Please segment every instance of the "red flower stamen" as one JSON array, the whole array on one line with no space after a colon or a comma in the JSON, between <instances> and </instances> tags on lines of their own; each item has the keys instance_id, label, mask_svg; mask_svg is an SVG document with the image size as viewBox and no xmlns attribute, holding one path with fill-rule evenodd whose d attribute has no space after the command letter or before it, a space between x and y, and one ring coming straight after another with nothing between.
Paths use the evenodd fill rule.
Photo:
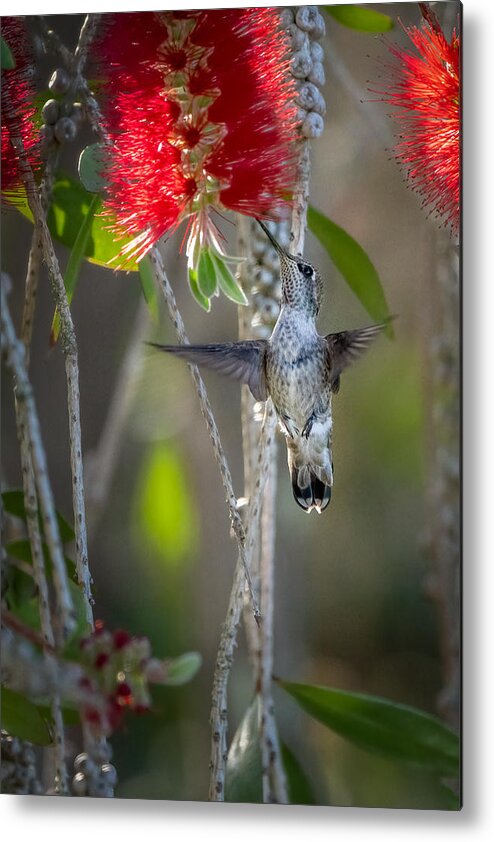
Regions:
<instances>
[{"instance_id":1,"label":"red flower stamen","mask_svg":"<svg viewBox=\"0 0 494 842\"><path fill-rule=\"evenodd\" d=\"M454 29L450 42L446 39L438 24L433 27L428 21L420 29L415 26L404 28L417 52L409 52L394 45L387 45L397 62L392 67L394 76L384 88L383 100L397 109L393 116L399 122L400 140L395 149L398 161L403 165L412 188L423 196L423 204L429 206L450 225L453 233L457 232L459 223L460 183L460 39Z\"/></svg>"},{"instance_id":2,"label":"red flower stamen","mask_svg":"<svg viewBox=\"0 0 494 842\"><path fill-rule=\"evenodd\" d=\"M15 64L14 68L2 70L1 101L1 190L4 197L10 201L15 202L15 195L22 182L21 172L19 166L19 154L13 143L16 137L20 138L30 166L35 172L40 166L39 138L34 122L35 108L33 104L35 92L34 79L34 63L28 36L23 18L15 17L2 17L2 36L11 51Z\"/></svg>"}]
</instances>

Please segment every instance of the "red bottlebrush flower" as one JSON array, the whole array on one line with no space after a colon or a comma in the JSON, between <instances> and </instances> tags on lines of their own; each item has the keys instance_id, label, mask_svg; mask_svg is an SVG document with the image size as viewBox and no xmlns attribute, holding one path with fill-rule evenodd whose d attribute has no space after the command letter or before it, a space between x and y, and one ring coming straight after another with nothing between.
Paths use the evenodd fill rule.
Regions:
<instances>
[{"instance_id":1,"label":"red bottlebrush flower","mask_svg":"<svg viewBox=\"0 0 494 842\"><path fill-rule=\"evenodd\" d=\"M196 270L201 248L209 246L221 254L222 249L210 211L235 210L251 216L278 218L283 211L296 179L296 117L294 80L289 76L287 42L280 26L279 11L274 8L190 11L106 15L102 37L96 44L103 75L104 116L112 147L108 166L106 211L116 219L116 230L133 238L121 253L140 259L157 240L188 217L189 221L188 268Z\"/></svg>"},{"instance_id":2,"label":"red bottlebrush flower","mask_svg":"<svg viewBox=\"0 0 494 842\"><path fill-rule=\"evenodd\" d=\"M395 115L400 127L400 141L395 150L396 156L405 169L412 188L423 196L423 203L443 217L455 234L458 230L460 194L460 38L454 29L450 42L446 39L437 22L434 18L419 28L412 26L405 29L417 52L409 52L394 45L387 45L397 61L394 78L384 92L383 100L400 110Z\"/></svg>"},{"instance_id":3,"label":"red bottlebrush flower","mask_svg":"<svg viewBox=\"0 0 494 842\"><path fill-rule=\"evenodd\" d=\"M13 136L20 136L30 165L35 171L39 166L39 138L33 119L36 110L33 104L35 92L33 56L23 18L17 17L2 17L1 28L2 37L9 48L15 63L14 68L2 70L1 112L1 191L5 198L15 202L15 193L22 181L18 160L18 155L11 141Z\"/></svg>"}]
</instances>

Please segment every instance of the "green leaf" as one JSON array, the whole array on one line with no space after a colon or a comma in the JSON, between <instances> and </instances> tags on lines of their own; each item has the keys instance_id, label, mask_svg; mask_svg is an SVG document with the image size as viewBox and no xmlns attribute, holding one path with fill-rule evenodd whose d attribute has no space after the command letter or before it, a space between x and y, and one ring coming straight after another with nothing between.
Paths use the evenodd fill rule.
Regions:
<instances>
[{"instance_id":1,"label":"green leaf","mask_svg":"<svg viewBox=\"0 0 494 842\"><path fill-rule=\"evenodd\" d=\"M372 318L378 321L384 321L390 317L388 306L378 273L367 255L360 245L342 228L330 220L321 212L310 206L308 210L308 226L326 250L347 283ZM386 329L388 337L393 335L391 322Z\"/></svg>"},{"instance_id":2,"label":"green leaf","mask_svg":"<svg viewBox=\"0 0 494 842\"><path fill-rule=\"evenodd\" d=\"M10 490L2 492L2 498L3 506L6 512L21 519L26 523L26 515L24 501L24 495L22 490ZM73 528L63 516L58 512L56 512L60 536L62 543L67 543L75 539L75 534Z\"/></svg>"},{"instance_id":3,"label":"green leaf","mask_svg":"<svg viewBox=\"0 0 494 842\"><path fill-rule=\"evenodd\" d=\"M199 288L198 281L197 272L189 268L188 273L188 281L191 292L193 296L196 301L206 312L210 312L211 308L211 304L210 299L204 296Z\"/></svg>"},{"instance_id":4,"label":"green leaf","mask_svg":"<svg viewBox=\"0 0 494 842\"><path fill-rule=\"evenodd\" d=\"M239 284L223 260L217 254L211 254L216 273L216 277L222 292L232 301L240 305L248 305L248 300Z\"/></svg>"},{"instance_id":5,"label":"green leaf","mask_svg":"<svg viewBox=\"0 0 494 842\"><path fill-rule=\"evenodd\" d=\"M167 663L167 676L164 684L171 686L179 686L188 682L196 675L202 663L202 658L199 652L189 652L175 658Z\"/></svg>"},{"instance_id":6,"label":"green leaf","mask_svg":"<svg viewBox=\"0 0 494 842\"><path fill-rule=\"evenodd\" d=\"M67 174L59 172L53 186L52 197L47 219L49 230L54 238L72 250L94 195L86 190L80 182ZM102 217L98 211L93 215L84 254L85 258L91 262L113 270L120 267L127 271L138 271L138 263L132 259L126 259L121 256L122 249L133 238L125 237L118 237L111 231L112 219L106 215ZM14 208L32 222L32 215L24 192L16 192Z\"/></svg>"},{"instance_id":7,"label":"green leaf","mask_svg":"<svg viewBox=\"0 0 494 842\"><path fill-rule=\"evenodd\" d=\"M228 754L225 785L225 800L229 802L244 803L262 803L262 767L260 745L260 718L261 712L259 696L254 701L247 710L234 737ZM303 804L312 805L316 803L310 784L296 757L286 745L281 743L282 760L286 775L289 800L289 804Z\"/></svg>"},{"instance_id":8,"label":"green leaf","mask_svg":"<svg viewBox=\"0 0 494 842\"><path fill-rule=\"evenodd\" d=\"M84 218L73 246L67 265L64 277L64 283L67 295L69 306L72 300L79 275L81 265L85 255L95 211L99 208L100 204L99 197L95 195L92 199ZM50 340L50 344L53 345L57 343L60 327L60 319L57 309L53 317Z\"/></svg>"},{"instance_id":9,"label":"green leaf","mask_svg":"<svg viewBox=\"0 0 494 842\"><path fill-rule=\"evenodd\" d=\"M41 634L41 628L38 597L36 596L29 600L20 602L12 608L12 612L21 624ZM38 644L32 644L36 646Z\"/></svg>"},{"instance_id":10,"label":"green leaf","mask_svg":"<svg viewBox=\"0 0 494 842\"><path fill-rule=\"evenodd\" d=\"M226 802L247 803L262 803L262 767L259 740L260 708L258 696L247 710L233 738L228 754L225 784L225 798Z\"/></svg>"},{"instance_id":11,"label":"green leaf","mask_svg":"<svg viewBox=\"0 0 494 842\"><path fill-rule=\"evenodd\" d=\"M103 191L106 185L106 178L104 172L107 161L107 152L103 143L94 143L87 147L81 152L78 163L78 170L80 179L85 189L92 193L99 193Z\"/></svg>"},{"instance_id":12,"label":"green leaf","mask_svg":"<svg viewBox=\"0 0 494 842\"><path fill-rule=\"evenodd\" d=\"M52 744L53 740L47 722L43 717L38 707L22 695L2 686L1 697L2 728L12 735L40 746L47 746Z\"/></svg>"},{"instance_id":13,"label":"green leaf","mask_svg":"<svg viewBox=\"0 0 494 842\"><path fill-rule=\"evenodd\" d=\"M9 47L4 38L0 36L0 46L1 68L3 70L9 70L15 68L16 64L15 60L11 51Z\"/></svg>"},{"instance_id":14,"label":"green leaf","mask_svg":"<svg viewBox=\"0 0 494 842\"><path fill-rule=\"evenodd\" d=\"M64 646L63 651L63 655L65 659L79 661L81 656L81 652L79 644L80 640L88 634L91 630L86 617L86 605L82 590L78 583L70 580L68 584L70 590L76 617L75 626Z\"/></svg>"},{"instance_id":15,"label":"green leaf","mask_svg":"<svg viewBox=\"0 0 494 842\"><path fill-rule=\"evenodd\" d=\"M440 791L444 797L446 804L446 809L452 811L457 811L461 810L461 802L459 796L449 787L443 784Z\"/></svg>"},{"instance_id":16,"label":"green leaf","mask_svg":"<svg viewBox=\"0 0 494 842\"><path fill-rule=\"evenodd\" d=\"M158 296L151 261L146 255L139 263L139 274L142 292L148 308L151 317L153 322L157 323L159 319L159 309Z\"/></svg>"},{"instance_id":17,"label":"green leaf","mask_svg":"<svg viewBox=\"0 0 494 842\"><path fill-rule=\"evenodd\" d=\"M201 251L197 271L197 278L199 289L203 296L209 299L214 295L217 289L217 280L215 266L208 248L203 248Z\"/></svg>"},{"instance_id":18,"label":"green leaf","mask_svg":"<svg viewBox=\"0 0 494 842\"><path fill-rule=\"evenodd\" d=\"M282 742L281 747L282 760L286 775L289 801L290 804L306 805L314 806L317 802L310 782L304 770L296 757L286 744Z\"/></svg>"},{"instance_id":19,"label":"green leaf","mask_svg":"<svg viewBox=\"0 0 494 842\"><path fill-rule=\"evenodd\" d=\"M11 556L32 566L32 553L30 541L25 539L9 542L6 546L7 553ZM52 565L48 547L44 542L42 546L45 562L47 572L51 575ZM72 579L76 574L76 566L73 560L66 556L64 558L68 574Z\"/></svg>"},{"instance_id":20,"label":"green leaf","mask_svg":"<svg viewBox=\"0 0 494 842\"><path fill-rule=\"evenodd\" d=\"M2 492L2 501L4 510L9 514L19 518L20 520L26 521L25 507L23 490L10 490Z\"/></svg>"},{"instance_id":21,"label":"green leaf","mask_svg":"<svg viewBox=\"0 0 494 842\"><path fill-rule=\"evenodd\" d=\"M64 706L61 708L63 721L66 726L76 726L80 724L81 720L80 714L78 710L74 708ZM39 705L37 707L37 708L44 719L51 723L52 715L50 706L47 704Z\"/></svg>"},{"instance_id":22,"label":"green leaf","mask_svg":"<svg viewBox=\"0 0 494 842\"><path fill-rule=\"evenodd\" d=\"M5 572L2 577L2 585L3 591L8 607L11 612L16 613L16 609L23 604L30 601L35 596L35 586L33 577L16 566L9 564ZM14 557L7 544L5 548L9 557Z\"/></svg>"},{"instance_id":23,"label":"green leaf","mask_svg":"<svg viewBox=\"0 0 494 842\"><path fill-rule=\"evenodd\" d=\"M337 690L326 687L279 681L279 685L296 700L303 709L326 726L362 749L420 767L444 776L457 776L459 769L459 738L438 719L417 709L381 698L363 694Z\"/></svg>"},{"instance_id":24,"label":"green leaf","mask_svg":"<svg viewBox=\"0 0 494 842\"><path fill-rule=\"evenodd\" d=\"M349 28L363 32L374 33L380 33L388 31L392 29L394 25L392 18L387 15L372 9L367 6L363 6L350 4L324 6L325 10L339 23Z\"/></svg>"}]
</instances>

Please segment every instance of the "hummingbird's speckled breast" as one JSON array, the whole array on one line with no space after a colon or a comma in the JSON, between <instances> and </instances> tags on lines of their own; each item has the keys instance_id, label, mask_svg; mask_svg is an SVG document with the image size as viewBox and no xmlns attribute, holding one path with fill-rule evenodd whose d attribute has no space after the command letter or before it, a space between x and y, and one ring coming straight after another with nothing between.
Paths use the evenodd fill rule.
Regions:
<instances>
[{"instance_id":1,"label":"hummingbird's speckled breast","mask_svg":"<svg viewBox=\"0 0 494 842\"><path fill-rule=\"evenodd\" d=\"M330 385L328 375L325 340L317 333L314 320L309 318L303 311L285 308L282 312L268 344L266 355L266 380L275 408L291 435L301 433L307 422L314 413L318 416L328 413L330 401Z\"/></svg>"}]
</instances>

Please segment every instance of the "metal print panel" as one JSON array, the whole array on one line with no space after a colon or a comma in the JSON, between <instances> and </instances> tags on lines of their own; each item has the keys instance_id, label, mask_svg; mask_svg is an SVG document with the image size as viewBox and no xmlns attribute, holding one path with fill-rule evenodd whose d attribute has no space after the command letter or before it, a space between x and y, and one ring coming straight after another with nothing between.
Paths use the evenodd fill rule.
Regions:
<instances>
[{"instance_id":1,"label":"metal print panel","mask_svg":"<svg viewBox=\"0 0 494 842\"><path fill-rule=\"evenodd\" d=\"M2 793L17 794L453 810L460 810L460 176L461 4L413 2L2 17L2 512Z\"/></svg>"}]
</instances>

